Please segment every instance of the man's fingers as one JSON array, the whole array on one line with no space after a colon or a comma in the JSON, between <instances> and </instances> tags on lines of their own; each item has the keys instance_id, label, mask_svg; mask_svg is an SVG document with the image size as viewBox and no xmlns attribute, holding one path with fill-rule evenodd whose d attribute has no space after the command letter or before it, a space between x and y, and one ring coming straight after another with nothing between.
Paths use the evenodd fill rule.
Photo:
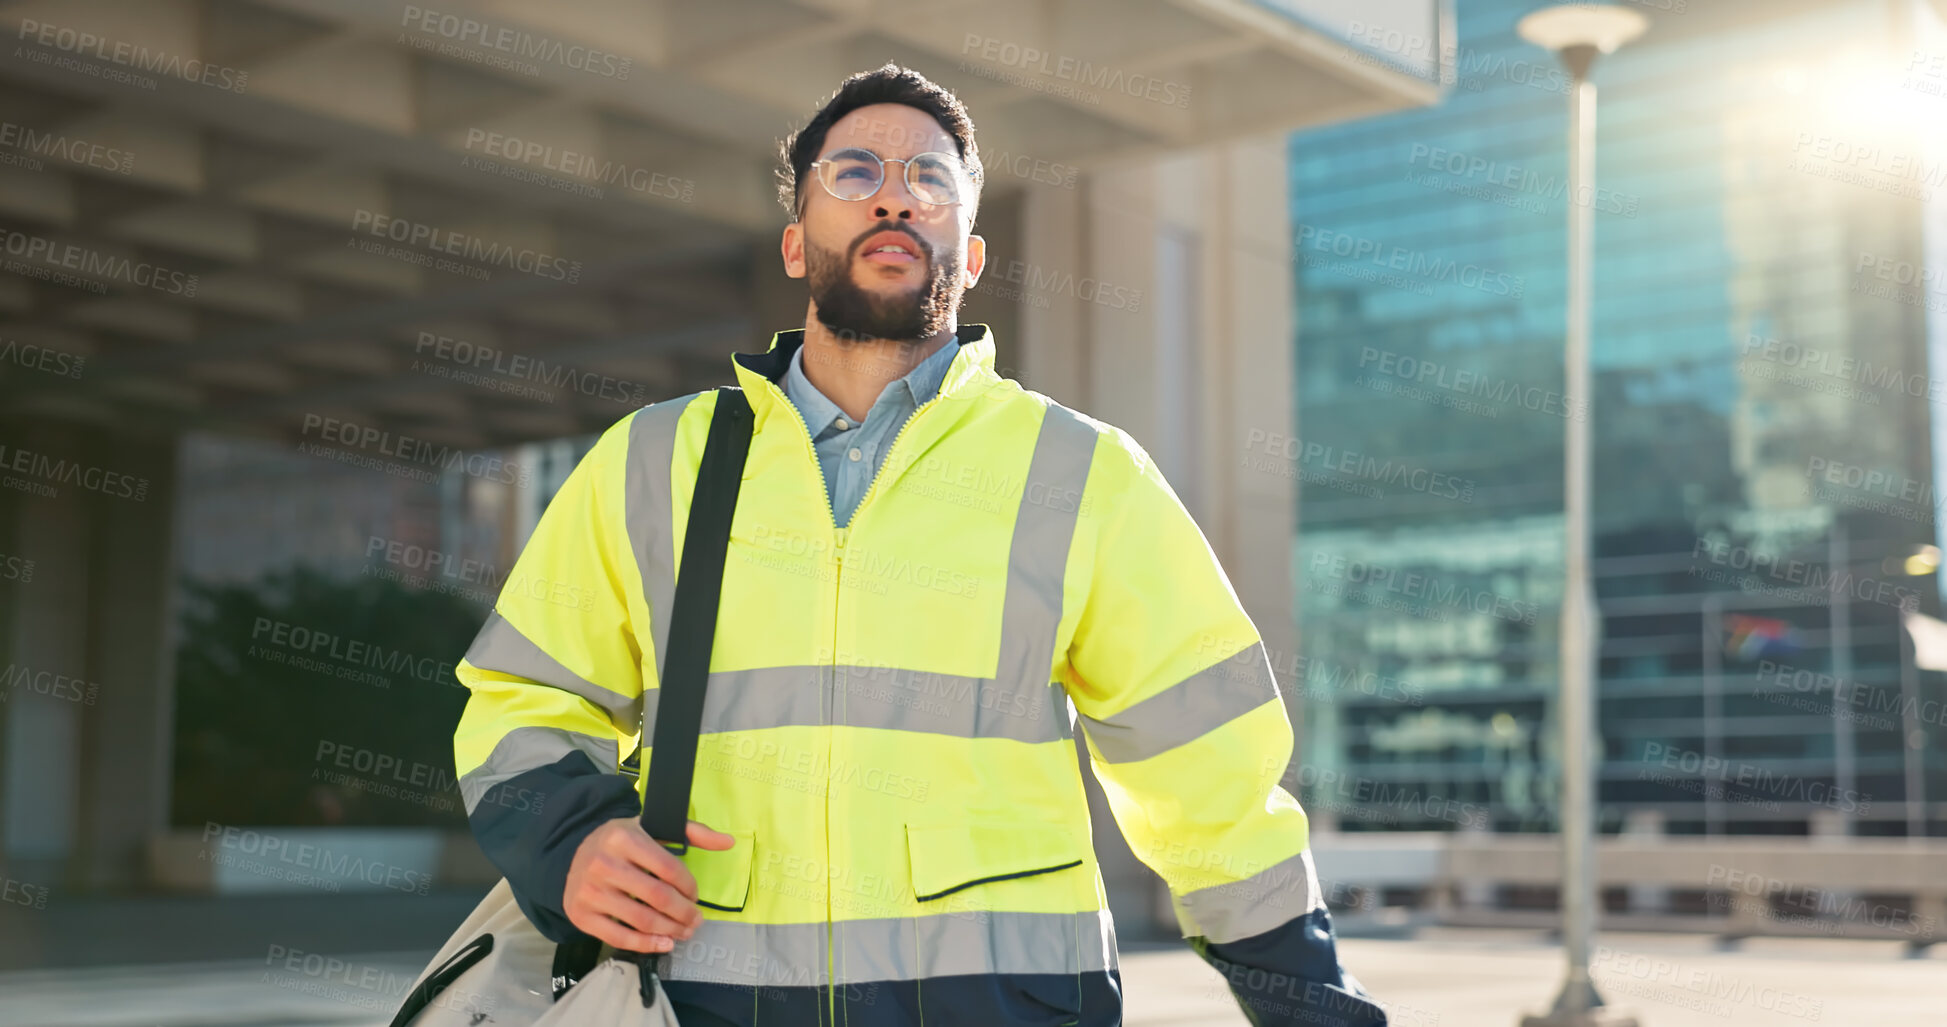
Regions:
<instances>
[{"instance_id":1,"label":"man's fingers","mask_svg":"<svg viewBox=\"0 0 1947 1027\"><path fill-rule=\"evenodd\" d=\"M687 839L690 844L707 850L720 851L732 848L735 842L734 836L710 828L702 823L691 820L687 826Z\"/></svg>"},{"instance_id":2,"label":"man's fingers","mask_svg":"<svg viewBox=\"0 0 1947 1027\"><path fill-rule=\"evenodd\" d=\"M632 829L615 834L622 855L627 861L667 883L687 898L692 899L696 896L696 884L693 876L680 859L641 830L640 825L632 825Z\"/></svg>"},{"instance_id":3,"label":"man's fingers","mask_svg":"<svg viewBox=\"0 0 1947 1027\"><path fill-rule=\"evenodd\" d=\"M625 866L616 869L612 875L605 875L604 886L615 893L661 913L677 923L694 927L702 922L701 911L691 899L678 891L670 884L632 866Z\"/></svg>"},{"instance_id":4,"label":"man's fingers","mask_svg":"<svg viewBox=\"0 0 1947 1027\"><path fill-rule=\"evenodd\" d=\"M670 951L675 940L669 936L644 933L604 912L604 905L637 916L631 908L644 909L625 897L615 896L605 901L591 897L570 902L566 911L572 924L584 933L625 951L654 952ZM646 920L653 913L640 917Z\"/></svg>"},{"instance_id":5,"label":"man's fingers","mask_svg":"<svg viewBox=\"0 0 1947 1027\"><path fill-rule=\"evenodd\" d=\"M621 951L630 952L667 952L672 950L674 942L667 936L644 934L634 930L606 916L599 916L599 922L582 928L585 932Z\"/></svg>"},{"instance_id":6,"label":"man's fingers","mask_svg":"<svg viewBox=\"0 0 1947 1027\"><path fill-rule=\"evenodd\" d=\"M694 928L679 921L648 905L642 903L621 892L606 892L591 898L590 904L596 912L614 919L633 931L646 935L660 935L675 938L687 938L693 934Z\"/></svg>"}]
</instances>

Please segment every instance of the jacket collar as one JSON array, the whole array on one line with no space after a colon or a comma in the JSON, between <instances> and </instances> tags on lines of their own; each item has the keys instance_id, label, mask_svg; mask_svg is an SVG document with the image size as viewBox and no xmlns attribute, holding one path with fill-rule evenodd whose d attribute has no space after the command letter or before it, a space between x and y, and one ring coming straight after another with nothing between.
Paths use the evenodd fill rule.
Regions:
<instances>
[{"instance_id":1,"label":"jacket collar","mask_svg":"<svg viewBox=\"0 0 1947 1027\"><path fill-rule=\"evenodd\" d=\"M765 353L733 353L733 369L755 414L755 427L761 430L782 399L783 379L793 355L804 343L805 328L777 331ZM942 400L978 393L999 379L994 371L995 347L990 325L984 324L957 325L959 349L941 382L937 395ZM784 402L792 419L800 416ZM776 392L766 385L767 381L776 386Z\"/></svg>"}]
</instances>

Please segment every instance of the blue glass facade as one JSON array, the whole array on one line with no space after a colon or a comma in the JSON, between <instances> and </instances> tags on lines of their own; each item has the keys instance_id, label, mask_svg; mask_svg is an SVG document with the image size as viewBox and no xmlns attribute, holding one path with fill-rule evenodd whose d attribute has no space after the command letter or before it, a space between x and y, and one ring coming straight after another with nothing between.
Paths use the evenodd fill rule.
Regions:
<instances>
[{"instance_id":1,"label":"blue glass facade","mask_svg":"<svg viewBox=\"0 0 1947 1027\"><path fill-rule=\"evenodd\" d=\"M1890 4L1842 3L1709 25L1644 4L1657 26L1641 43L1599 63L1597 191L1578 197L1566 182L1567 77L1514 30L1533 2L1462 0L1453 90L1433 107L1297 134L1290 141L1297 347L1299 521L1293 557L1302 657L1285 669L1305 711L1296 783L1309 811L1346 829L1552 830L1561 756L1552 718L1558 670L1563 442L1570 417L1593 423L1594 571L1603 618L1600 667L1600 817L1605 829L1650 824L1673 833L1947 833L1941 674L1916 668L1900 620L1903 609L1939 616L1928 387L1927 316L1942 295L1924 271L1922 226L1947 178L1908 120L1863 118L1860 88L1907 103L1945 102L1887 73L1912 46ZM1592 395L1563 389L1565 217L1569 202L1591 204L1595 222Z\"/></svg>"}]
</instances>

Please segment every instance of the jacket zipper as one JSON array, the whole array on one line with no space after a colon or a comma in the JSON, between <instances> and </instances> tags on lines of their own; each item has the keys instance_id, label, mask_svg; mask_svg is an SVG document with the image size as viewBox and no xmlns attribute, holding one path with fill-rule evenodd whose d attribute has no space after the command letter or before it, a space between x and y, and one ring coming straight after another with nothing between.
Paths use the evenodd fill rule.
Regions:
<instances>
[{"instance_id":1,"label":"jacket zipper","mask_svg":"<svg viewBox=\"0 0 1947 1027\"><path fill-rule=\"evenodd\" d=\"M929 408L940 402L944 397L937 395L919 405L901 426L888 446L884 459L854 511L852 520L855 524L860 512L864 509L868 500L875 494L877 486L885 476L887 467L891 464L891 457L896 451L898 443L915 421Z\"/></svg>"},{"instance_id":2,"label":"jacket zipper","mask_svg":"<svg viewBox=\"0 0 1947 1027\"><path fill-rule=\"evenodd\" d=\"M833 662L827 680L826 707L836 713L837 627L836 611L841 597L846 544L849 540L850 528L838 527L830 482L826 479L808 427L802 415L780 386L766 378L766 383L776 399L790 409L820 482L820 491L826 495L829 521L834 531L835 546ZM850 523L854 523L883 478L900 441L922 413L942 400L944 394L937 390L935 396L916 407L897 431L865 493L855 507ZM834 1024L837 1017L836 1006L835 937L830 878L827 873L827 1007ZM825 807L826 867L831 867L831 797L829 779L832 767L832 732L826 731L826 770L828 777Z\"/></svg>"},{"instance_id":3,"label":"jacket zipper","mask_svg":"<svg viewBox=\"0 0 1947 1027\"><path fill-rule=\"evenodd\" d=\"M828 521L835 534L834 557L838 568L834 575L834 629L831 664L825 685L824 707L835 713L835 678L837 658L836 613L841 584L844 547L847 541L848 531L838 528L830 484L825 476L807 425L802 414L781 387L767 379L766 383L775 400L791 411L820 484L820 490L827 498ZM835 1020L835 991L830 990L835 970L834 954L836 943L833 928L833 914L829 876L827 875L826 901L827 957L827 1012ZM831 861L830 787L832 732L825 731L826 745L827 800L824 804L825 834L827 841L824 865L829 868ZM830 1022L821 1016L821 1023Z\"/></svg>"}]
</instances>

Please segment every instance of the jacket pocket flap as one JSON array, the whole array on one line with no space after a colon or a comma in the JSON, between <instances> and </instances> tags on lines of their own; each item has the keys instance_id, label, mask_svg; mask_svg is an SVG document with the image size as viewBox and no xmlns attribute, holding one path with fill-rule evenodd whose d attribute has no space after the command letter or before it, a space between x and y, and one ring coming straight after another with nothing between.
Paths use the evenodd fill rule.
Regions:
<instances>
[{"instance_id":1,"label":"jacket pocket flap","mask_svg":"<svg viewBox=\"0 0 1947 1027\"><path fill-rule=\"evenodd\" d=\"M973 822L907 825L910 863L916 898L924 903L979 884L1036 875L1079 866L1083 861L1082 843L1067 826L1055 823L1026 821L1022 822Z\"/></svg>"},{"instance_id":2,"label":"jacket pocket flap","mask_svg":"<svg viewBox=\"0 0 1947 1027\"><path fill-rule=\"evenodd\" d=\"M753 868L754 831L723 831L735 837L735 844L728 850L709 850L691 846L682 858L697 882L697 903L706 908L735 912L743 909L747 900Z\"/></svg>"}]
</instances>

